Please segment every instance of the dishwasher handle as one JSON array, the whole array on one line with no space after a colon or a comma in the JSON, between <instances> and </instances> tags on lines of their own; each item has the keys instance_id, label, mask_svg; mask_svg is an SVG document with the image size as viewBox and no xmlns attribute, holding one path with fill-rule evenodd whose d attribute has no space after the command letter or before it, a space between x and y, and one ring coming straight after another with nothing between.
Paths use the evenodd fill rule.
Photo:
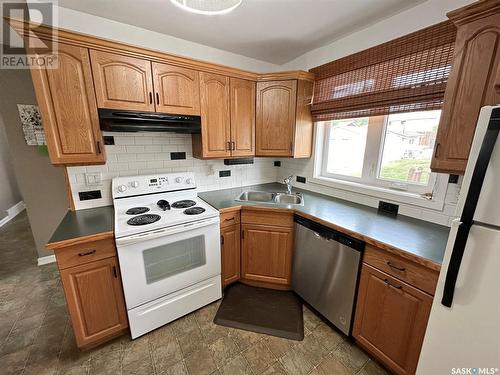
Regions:
<instances>
[{"instance_id":1,"label":"dishwasher handle","mask_svg":"<svg viewBox=\"0 0 500 375\"><path fill-rule=\"evenodd\" d=\"M361 252L364 250L365 244L363 241L354 238L344 234L340 232L317 223L308 219L296 215L294 218L295 223L305 227L312 231L317 238L328 241L335 241L340 243L351 248Z\"/></svg>"}]
</instances>

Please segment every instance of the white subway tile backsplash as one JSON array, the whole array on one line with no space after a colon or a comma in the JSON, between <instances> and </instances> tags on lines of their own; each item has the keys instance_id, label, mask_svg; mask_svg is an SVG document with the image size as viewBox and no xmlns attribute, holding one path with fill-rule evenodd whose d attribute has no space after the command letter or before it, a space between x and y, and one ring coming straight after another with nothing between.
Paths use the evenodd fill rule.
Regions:
<instances>
[{"instance_id":1,"label":"white subway tile backsplash","mask_svg":"<svg viewBox=\"0 0 500 375\"><path fill-rule=\"evenodd\" d=\"M310 183L313 172L313 159L286 159L254 158L254 164L230 166L224 165L222 160L204 160L194 159L192 155L191 135L164 133L112 133L106 132L105 135L114 136L115 145L106 145L107 163L101 166L88 166L68 167L68 174L76 209L82 209L112 204L111 191L111 181L113 177L189 171L194 172L199 191L209 191L277 181L282 182L283 178L291 174L303 176L308 180L306 184L293 182L294 186L373 207L378 207L378 198L367 195ZM400 214L449 226L453 217L462 179L457 184L449 184L444 207L442 211L431 210L397 202ZM88 172L98 172L102 173L101 200L79 201L78 192L92 190L96 188L86 186L84 174ZM170 160L170 152L186 152L186 160ZM231 170L231 176L221 178L218 173L222 170ZM281 160L281 168L273 167L274 160Z\"/></svg>"}]
</instances>

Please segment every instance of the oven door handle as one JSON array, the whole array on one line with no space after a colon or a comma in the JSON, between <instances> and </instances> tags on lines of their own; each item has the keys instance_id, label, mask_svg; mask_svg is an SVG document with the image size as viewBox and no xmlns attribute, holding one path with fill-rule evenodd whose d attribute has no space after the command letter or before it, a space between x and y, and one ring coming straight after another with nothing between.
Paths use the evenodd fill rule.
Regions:
<instances>
[{"instance_id":1,"label":"oven door handle","mask_svg":"<svg viewBox=\"0 0 500 375\"><path fill-rule=\"evenodd\" d=\"M153 239L170 235L183 232L192 230L215 224L218 225L219 223L219 217L214 217L201 220L165 228L149 232L118 238L117 237L115 241L117 246L133 244L139 242Z\"/></svg>"}]
</instances>

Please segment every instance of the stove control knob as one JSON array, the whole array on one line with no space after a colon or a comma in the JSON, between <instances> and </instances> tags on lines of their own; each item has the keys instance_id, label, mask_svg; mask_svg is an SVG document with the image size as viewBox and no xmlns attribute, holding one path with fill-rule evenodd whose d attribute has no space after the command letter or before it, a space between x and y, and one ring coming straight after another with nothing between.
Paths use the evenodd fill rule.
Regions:
<instances>
[{"instance_id":1,"label":"stove control knob","mask_svg":"<svg viewBox=\"0 0 500 375\"><path fill-rule=\"evenodd\" d=\"M118 191L123 193L124 192L127 190L127 186L125 185L119 185L118 187Z\"/></svg>"},{"instance_id":2,"label":"stove control knob","mask_svg":"<svg viewBox=\"0 0 500 375\"><path fill-rule=\"evenodd\" d=\"M190 185L191 183L192 185L192 181L193 182L191 178L187 178L186 180L186 184Z\"/></svg>"},{"instance_id":3,"label":"stove control knob","mask_svg":"<svg viewBox=\"0 0 500 375\"><path fill-rule=\"evenodd\" d=\"M135 188L139 187L139 182L137 181L132 181L131 184L132 187Z\"/></svg>"},{"instance_id":4,"label":"stove control knob","mask_svg":"<svg viewBox=\"0 0 500 375\"><path fill-rule=\"evenodd\" d=\"M183 177L177 177L175 180L176 183L181 183L183 179L181 178Z\"/></svg>"}]
</instances>

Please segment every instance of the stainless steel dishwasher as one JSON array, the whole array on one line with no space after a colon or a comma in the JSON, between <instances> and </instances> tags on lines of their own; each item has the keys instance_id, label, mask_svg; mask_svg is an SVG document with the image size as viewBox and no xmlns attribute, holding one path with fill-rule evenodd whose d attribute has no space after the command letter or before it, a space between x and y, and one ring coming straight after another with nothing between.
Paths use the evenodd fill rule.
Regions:
<instances>
[{"instance_id":1,"label":"stainless steel dishwasher","mask_svg":"<svg viewBox=\"0 0 500 375\"><path fill-rule=\"evenodd\" d=\"M359 272L365 243L358 240L306 219L295 216L295 242L293 268L292 283L293 290L308 303L344 333L350 336Z\"/></svg>"}]
</instances>

